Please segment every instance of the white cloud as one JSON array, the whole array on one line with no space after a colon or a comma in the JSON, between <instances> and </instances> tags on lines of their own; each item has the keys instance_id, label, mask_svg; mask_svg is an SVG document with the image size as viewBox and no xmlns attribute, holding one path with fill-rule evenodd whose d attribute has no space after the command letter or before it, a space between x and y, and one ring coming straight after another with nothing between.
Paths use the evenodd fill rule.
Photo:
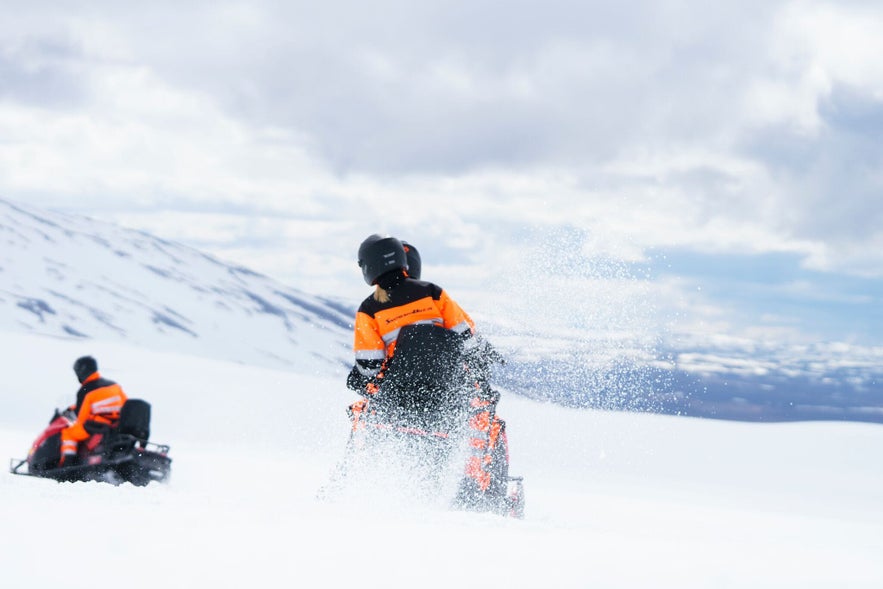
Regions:
<instances>
[{"instance_id":1,"label":"white cloud","mask_svg":"<svg viewBox=\"0 0 883 589\"><path fill-rule=\"evenodd\" d=\"M784 57L793 60L802 59L810 62L810 68L817 68L832 79L854 86L867 88L879 98L883 99L883 62L878 58L883 50L883 39L880 34L880 24L883 20L883 7L877 2L834 2L813 1L787 4L777 24L782 37Z\"/></svg>"}]
</instances>

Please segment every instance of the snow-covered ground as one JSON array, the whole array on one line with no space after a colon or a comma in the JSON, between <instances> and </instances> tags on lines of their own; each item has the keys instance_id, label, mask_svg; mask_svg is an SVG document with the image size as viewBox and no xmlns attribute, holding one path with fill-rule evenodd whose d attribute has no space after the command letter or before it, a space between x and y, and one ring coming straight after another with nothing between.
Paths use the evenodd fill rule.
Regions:
<instances>
[{"instance_id":1,"label":"snow-covered ground","mask_svg":"<svg viewBox=\"0 0 883 589\"><path fill-rule=\"evenodd\" d=\"M85 352L97 356L102 373L153 404L152 440L172 445L171 482L140 488L92 483L60 484L47 480L0 474L0 588L151 587L625 587L636 588L883 587L883 426L857 423L754 424L568 409L504 394L499 410L508 423L513 472L524 475L527 506L524 521L410 505L371 495L325 504L314 497L342 453L349 425L343 408L354 399L340 380L148 350L116 342L89 342L0 332L4 372L0 422L0 455L21 458L56 406L71 403L77 386L70 366Z\"/></svg>"}]
</instances>

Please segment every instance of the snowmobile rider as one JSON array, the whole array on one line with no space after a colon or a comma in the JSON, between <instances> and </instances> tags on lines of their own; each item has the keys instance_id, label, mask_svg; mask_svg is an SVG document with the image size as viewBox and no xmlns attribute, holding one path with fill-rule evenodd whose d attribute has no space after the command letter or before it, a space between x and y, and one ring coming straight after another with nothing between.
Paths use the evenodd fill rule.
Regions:
<instances>
[{"instance_id":1,"label":"snowmobile rider","mask_svg":"<svg viewBox=\"0 0 883 589\"><path fill-rule=\"evenodd\" d=\"M386 360L393 355L399 330L406 325L419 323L440 325L464 337L464 348L469 348L474 332L474 322L440 286L409 277L407 256L402 242L395 238L373 234L364 240L358 251L358 261L366 284L376 287L374 293L363 301L356 314L354 329L354 342L355 364L347 379L347 387L365 396L373 395L377 390L377 381Z\"/></svg>"},{"instance_id":2,"label":"snowmobile rider","mask_svg":"<svg viewBox=\"0 0 883 589\"><path fill-rule=\"evenodd\" d=\"M358 259L366 283L375 286L375 292L364 300L356 315L354 345L356 362L347 379L347 387L370 399L379 389L378 385L386 361L393 356L398 331L407 324L432 323L463 334L466 363L475 376L476 394L470 401L471 414L468 425L470 430L470 453L466 466L468 486L460 490L479 498L491 487L492 475L489 469L493 450L499 445L508 447L503 422L494 413L499 394L488 385L489 359L503 360L491 347L477 336L472 319L442 288L432 283L419 280L422 265L419 253L414 246L394 238L374 234L365 239L359 248ZM368 399L363 399L348 408L355 429Z\"/></svg>"},{"instance_id":3,"label":"snowmobile rider","mask_svg":"<svg viewBox=\"0 0 883 589\"><path fill-rule=\"evenodd\" d=\"M113 426L118 422L121 409L127 398L120 385L101 376L98 371L97 361L92 356L83 356L76 360L73 367L76 376L81 385L76 396L76 403L68 409L77 414L74 423L61 431L61 461L59 465L72 463L76 459L78 443L88 439L91 435L86 429L86 423L90 421Z\"/></svg>"}]
</instances>

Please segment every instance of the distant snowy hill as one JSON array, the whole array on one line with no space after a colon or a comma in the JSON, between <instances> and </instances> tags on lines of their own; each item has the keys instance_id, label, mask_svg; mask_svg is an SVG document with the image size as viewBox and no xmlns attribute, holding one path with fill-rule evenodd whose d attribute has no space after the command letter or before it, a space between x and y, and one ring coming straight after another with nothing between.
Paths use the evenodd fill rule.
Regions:
<instances>
[{"instance_id":1,"label":"distant snowy hill","mask_svg":"<svg viewBox=\"0 0 883 589\"><path fill-rule=\"evenodd\" d=\"M270 367L280 367L327 374L332 367L346 367L351 360L350 340L351 311L330 299L311 296L242 267L229 265L195 250L142 233L86 218L52 213L0 200L0 330L26 332L78 339L118 340L160 350L167 350Z\"/></svg>"},{"instance_id":2,"label":"distant snowy hill","mask_svg":"<svg viewBox=\"0 0 883 589\"><path fill-rule=\"evenodd\" d=\"M883 348L861 346L838 342L821 342L803 345L771 341L759 341L723 336L711 338L681 333L677 338L660 338L656 348L644 350L604 348L576 341L562 343L570 349L563 351L560 340L554 353L518 358L498 373L500 384L531 398L577 407L637 411L732 420L769 422L815 420L839 420L883 423Z\"/></svg>"},{"instance_id":3,"label":"distant snowy hill","mask_svg":"<svg viewBox=\"0 0 883 589\"><path fill-rule=\"evenodd\" d=\"M671 379L670 391L690 391L689 396L670 400L668 407L688 415L757 421L833 420L863 421L883 423L883 347L870 347L841 342L818 342L807 344L787 344L779 342L721 336L712 340L684 336L671 351L673 370L666 376Z\"/></svg>"}]
</instances>

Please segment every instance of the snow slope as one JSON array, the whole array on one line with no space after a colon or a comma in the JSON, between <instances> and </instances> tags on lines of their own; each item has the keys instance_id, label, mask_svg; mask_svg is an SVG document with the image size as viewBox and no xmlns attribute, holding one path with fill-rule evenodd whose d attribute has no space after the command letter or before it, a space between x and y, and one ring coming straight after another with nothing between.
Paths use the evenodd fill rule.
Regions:
<instances>
[{"instance_id":1,"label":"snow slope","mask_svg":"<svg viewBox=\"0 0 883 589\"><path fill-rule=\"evenodd\" d=\"M326 298L314 296L286 286L243 267L227 264L186 246L92 219L49 212L0 199L0 329L4 330L129 342L148 348L240 361L257 365L307 370L319 365L323 374L330 366L347 367L351 361L351 324L354 311Z\"/></svg>"},{"instance_id":2,"label":"snow slope","mask_svg":"<svg viewBox=\"0 0 883 589\"><path fill-rule=\"evenodd\" d=\"M343 409L353 398L340 379L144 349L128 343L0 332L5 386L0 396L0 454L20 458L55 407L70 402L77 387L70 366L79 354L94 353L104 374L153 404L153 440L172 445L173 469L170 483L140 488L92 483L58 484L51 481L0 474L0 587L91 587L112 583L134 588L237 587L626 587L631 588L782 587L882 587L883 571L880 547L883 536L883 426L836 422L757 424L571 409L504 394L499 411L508 421L513 471L525 475L527 512L523 522L485 514L450 512L431 505L404 505L366 490L361 499L323 504L314 498L342 451L349 425Z\"/></svg>"}]
</instances>

